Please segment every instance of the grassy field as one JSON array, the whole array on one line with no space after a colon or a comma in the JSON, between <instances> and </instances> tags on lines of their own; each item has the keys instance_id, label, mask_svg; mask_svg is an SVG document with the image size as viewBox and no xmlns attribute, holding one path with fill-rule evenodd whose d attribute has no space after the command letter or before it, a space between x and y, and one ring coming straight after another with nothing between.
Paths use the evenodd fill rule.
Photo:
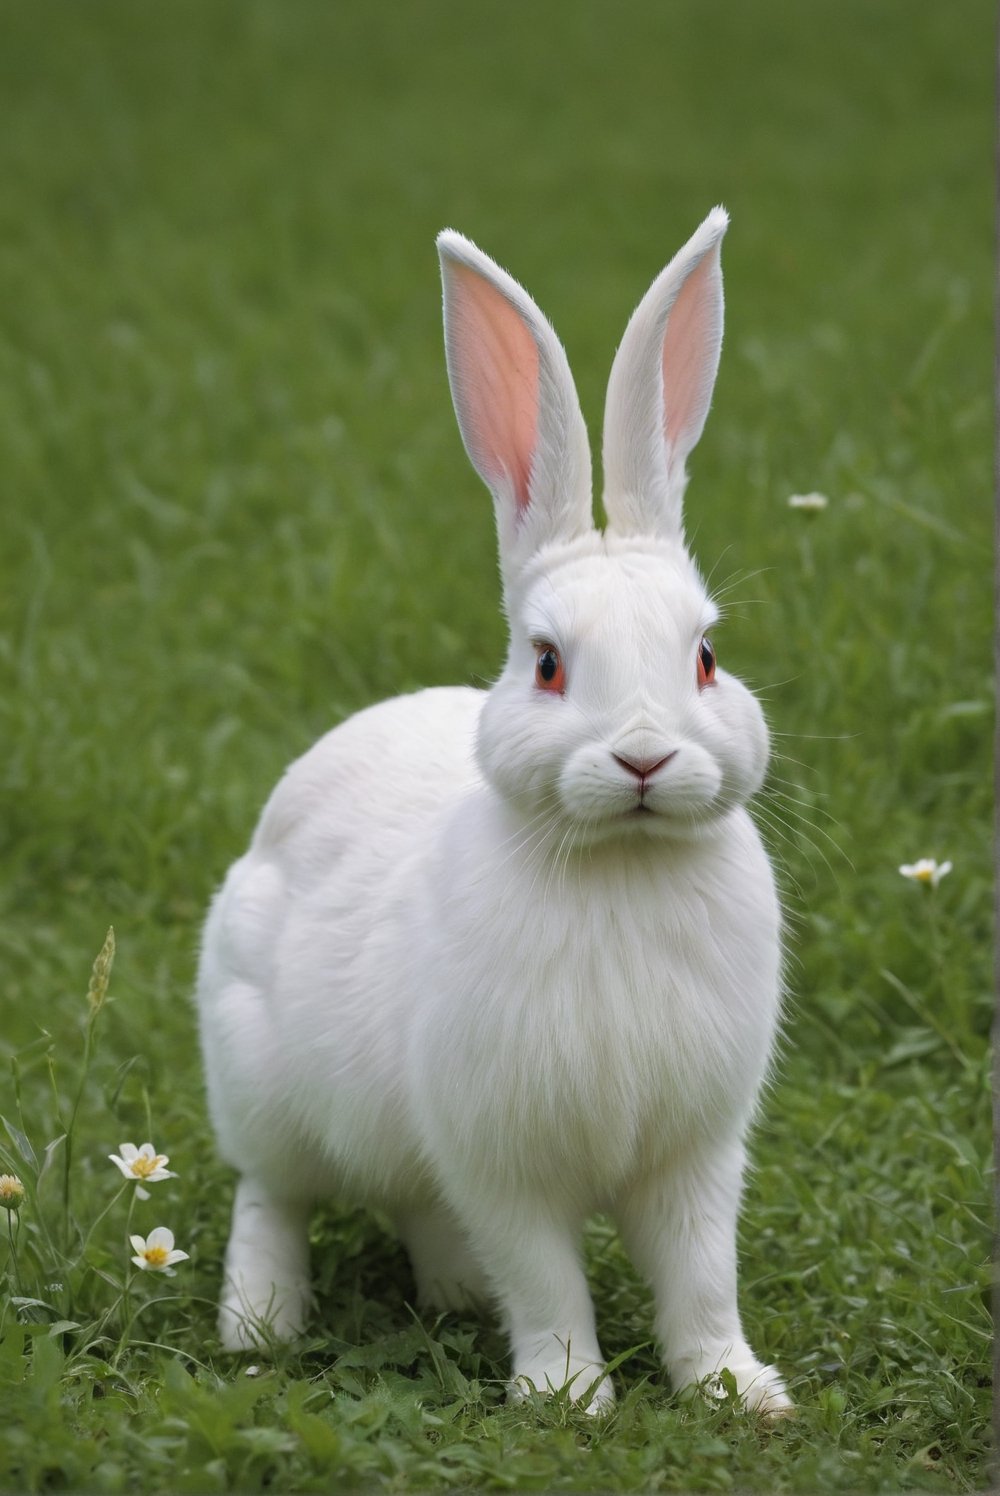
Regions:
<instances>
[{"instance_id":1,"label":"grassy field","mask_svg":"<svg viewBox=\"0 0 1000 1496\"><path fill-rule=\"evenodd\" d=\"M194 1491L380 1488L818 1492L975 1491L989 1484L991 864L991 365L993 6L713 0L555 0L536 6L237 4L22 6L2 0L0 163L0 715L0 1166L27 1186L19 1218L0 1213L0 1490ZM328 1209L314 1228L321 1311L307 1345L251 1364L220 1353L213 1321L232 1182L212 1155L189 995L202 910L283 766L331 724L369 701L423 684L490 679L503 657L489 501L463 456L444 379L434 233L447 223L471 235L527 284L565 339L593 435L611 356L632 305L715 202L727 203L727 339L713 414L692 466L688 526L704 569L730 593L719 656L764 696L777 752L760 814L779 861L789 916L790 1011L784 1055L758 1131L742 1233L742 1299L750 1340L788 1373L800 1413L779 1425L674 1396L657 1369L647 1298L606 1223L595 1222L588 1245L604 1349L620 1360L616 1414L593 1423L564 1404L504 1406L504 1343L491 1325L415 1318L405 1257L373 1220ZM189 1256L169 1280L129 1272L127 1237L166 1223ZM177 1172L136 1201L106 1155L149 1137ZM905 880L896 869L927 855L955 864L934 891ZM118 946L107 995L90 968L112 924ZM814 517L787 508L788 495L817 489L830 505Z\"/></svg>"}]
</instances>

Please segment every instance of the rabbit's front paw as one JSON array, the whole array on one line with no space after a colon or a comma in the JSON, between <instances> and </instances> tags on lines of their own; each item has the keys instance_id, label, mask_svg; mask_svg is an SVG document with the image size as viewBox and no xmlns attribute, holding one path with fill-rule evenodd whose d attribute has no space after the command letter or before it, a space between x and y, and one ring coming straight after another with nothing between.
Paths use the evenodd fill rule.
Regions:
<instances>
[{"instance_id":1,"label":"rabbit's front paw","mask_svg":"<svg viewBox=\"0 0 1000 1496\"><path fill-rule=\"evenodd\" d=\"M794 1413L794 1403L788 1394L782 1377L776 1367L764 1365L752 1357L738 1361L722 1361L723 1368L735 1382L737 1395L746 1409L771 1417L785 1416ZM703 1369L678 1380L677 1385L697 1383L708 1397L721 1399L726 1396L726 1385L718 1370L707 1372Z\"/></svg>"},{"instance_id":2,"label":"rabbit's front paw","mask_svg":"<svg viewBox=\"0 0 1000 1496\"><path fill-rule=\"evenodd\" d=\"M794 1413L795 1406L786 1389L784 1381L777 1369L772 1366L763 1366L755 1362L752 1369L745 1369L735 1374L740 1395L745 1407L769 1417L787 1416Z\"/></svg>"},{"instance_id":3,"label":"rabbit's front paw","mask_svg":"<svg viewBox=\"0 0 1000 1496\"><path fill-rule=\"evenodd\" d=\"M220 1305L219 1318L219 1332L224 1350L232 1352L266 1349L270 1344L291 1342L299 1337L304 1329L311 1300L310 1286L305 1282L289 1285L279 1292L271 1280L257 1285L256 1294L244 1279L238 1286L230 1278Z\"/></svg>"},{"instance_id":4,"label":"rabbit's front paw","mask_svg":"<svg viewBox=\"0 0 1000 1496\"><path fill-rule=\"evenodd\" d=\"M523 1401L533 1393L552 1397L565 1389L571 1400L589 1414L597 1415L610 1409L614 1405L615 1395L610 1378L603 1374L603 1361L590 1360L564 1354L560 1359L535 1357L530 1363L519 1365L509 1388L511 1401Z\"/></svg>"}]
</instances>

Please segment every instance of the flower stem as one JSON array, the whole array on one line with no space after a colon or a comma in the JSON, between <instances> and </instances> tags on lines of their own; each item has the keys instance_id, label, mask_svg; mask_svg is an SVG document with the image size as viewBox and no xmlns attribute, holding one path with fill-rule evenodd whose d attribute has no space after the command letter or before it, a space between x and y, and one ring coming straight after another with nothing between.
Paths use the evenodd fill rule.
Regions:
<instances>
[{"instance_id":1,"label":"flower stem","mask_svg":"<svg viewBox=\"0 0 1000 1496\"><path fill-rule=\"evenodd\" d=\"M64 1240L68 1251L70 1244L70 1206L73 1141L76 1120L85 1090L93 1051L94 1032L97 1019L106 999L111 970L115 953L115 941L113 928L109 928L102 948L94 962L87 993L88 1013L84 1035L84 1049L78 1085L66 1128L63 1161L63 1218Z\"/></svg>"},{"instance_id":2,"label":"flower stem","mask_svg":"<svg viewBox=\"0 0 1000 1496\"><path fill-rule=\"evenodd\" d=\"M130 1187L130 1181L125 1180L108 1203L95 1218L88 1230L80 1251L81 1258L85 1256L95 1231L97 1227L123 1195ZM131 1204L128 1219L131 1220ZM133 1189L133 1203L135 1192Z\"/></svg>"},{"instance_id":3,"label":"flower stem","mask_svg":"<svg viewBox=\"0 0 1000 1496\"><path fill-rule=\"evenodd\" d=\"M68 1120L65 1126L65 1138L63 1152L63 1185L62 1194L63 1216L63 1237L66 1250L70 1248L70 1212L71 1182L74 1128L86 1085L92 1052L92 1040L94 1020L96 1012L88 1018L84 1039L84 1049L80 1073L80 1078Z\"/></svg>"},{"instance_id":4,"label":"flower stem","mask_svg":"<svg viewBox=\"0 0 1000 1496\"><path fill-rule=\"evenodd\" d=\"M127 1266L125 1282L121 1302L123 1313L122 1329L119 1339L119 1351L124 1351L133 1321L135 1312L132 1308L131 1297L132 1282L134 1277L134 1270L130 1259ZM125 1236L128 1247L131 1251L131 1226L136 1196L133 1190L129 1204L125 1228Z\"/></svg>"},{"instance_id":5,"label":"flower stem","mask_svg":"<svg viewBox=\"0 0 1000 1496\"><path fill-rule=\"evenodd\" d=\"M21 1296L21 1289L17 1259L17 1234L14 1228L14 1212L7 1211L7 1222L12 1280L16 1295Z\"/></svg>"}]
</instances>

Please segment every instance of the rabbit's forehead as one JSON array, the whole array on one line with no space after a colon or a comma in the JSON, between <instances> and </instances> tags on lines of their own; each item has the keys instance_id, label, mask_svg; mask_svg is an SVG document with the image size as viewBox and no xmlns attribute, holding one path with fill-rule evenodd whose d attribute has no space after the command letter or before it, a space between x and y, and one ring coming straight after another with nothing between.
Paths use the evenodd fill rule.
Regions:
<instances>
[{"instance_id":1,"label":"rabbit's forehead","mask_svg":"<svg viewBox=\"0 0 1000 1496\"><path fill-rule=\"evenodd\" d=\"M660 636L685 638L711 627L719 613L706 593L694 565L684 553L651 555L640 552L635 555L597 556L572 561L538 579L524 598L522 615L529 637L565 644L589 639Z\"/></svg>"}]
</instances>

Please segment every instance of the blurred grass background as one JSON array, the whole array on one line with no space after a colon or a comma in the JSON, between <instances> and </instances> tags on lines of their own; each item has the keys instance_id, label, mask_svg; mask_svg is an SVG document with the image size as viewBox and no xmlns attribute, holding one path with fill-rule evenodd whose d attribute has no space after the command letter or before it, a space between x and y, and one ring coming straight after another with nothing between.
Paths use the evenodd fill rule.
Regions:
<instances>
[{"instance_id":1,"label":"blurred grass background","mask_svg":"<svg viewBox=\"0 0 1000 1496\"><path fill-rule=\"evenodd\" d=\"M144 1126L146 1102L183 1178L201 1292L213 1294L227 1208L205 1121L190 990L201 911L284 765L330 725L366 702L423 684L490 680L503 657L489 501L463 457L444 378L434 234L446 224L470 234L530 289L565 340L595 443L610 359L631 308L659 269L717 201L733 215L724 253L728 330L713 414L692 466L688 528L705 571L734 588L719 656L763 693L780 757L762 815L773 827L792 919L788 1049L761 1131L745 1236L748 1310L771 1324L771 1353L809 1383L840 1354L821 1344L847 1323L866 1348L849 1362L868 1390L858 1429L882 1428L883 1480L971 1489L983 1450L984 1330L944 1328L960 1297L981 1314L988 1249L986 1035L991 1013L991 362L993 9L980 0L951 7L853 0L736 5L717 0L386 5L238 3L26 7L0 2L0 469L4 538L0 554L0 1047L11 1053L46 1029L72 1057L89 966L111 922L119 940L104 1054L86 1119L97 1159ZM908 1376L958 1399L932 1417L871 1392ZM927 854L955 861L932 902L898 876L897 865ZM788 494L818 488L831 504L814 522L786 509ZM850 1310L844 1278L884 1283ZM110 1113L118 1066L140 1055ZM27 1076L26 1102L45 1093L41 1070ZM212 1332L203 1307L190 1344Z\"/></svg>"}]
</instances>

